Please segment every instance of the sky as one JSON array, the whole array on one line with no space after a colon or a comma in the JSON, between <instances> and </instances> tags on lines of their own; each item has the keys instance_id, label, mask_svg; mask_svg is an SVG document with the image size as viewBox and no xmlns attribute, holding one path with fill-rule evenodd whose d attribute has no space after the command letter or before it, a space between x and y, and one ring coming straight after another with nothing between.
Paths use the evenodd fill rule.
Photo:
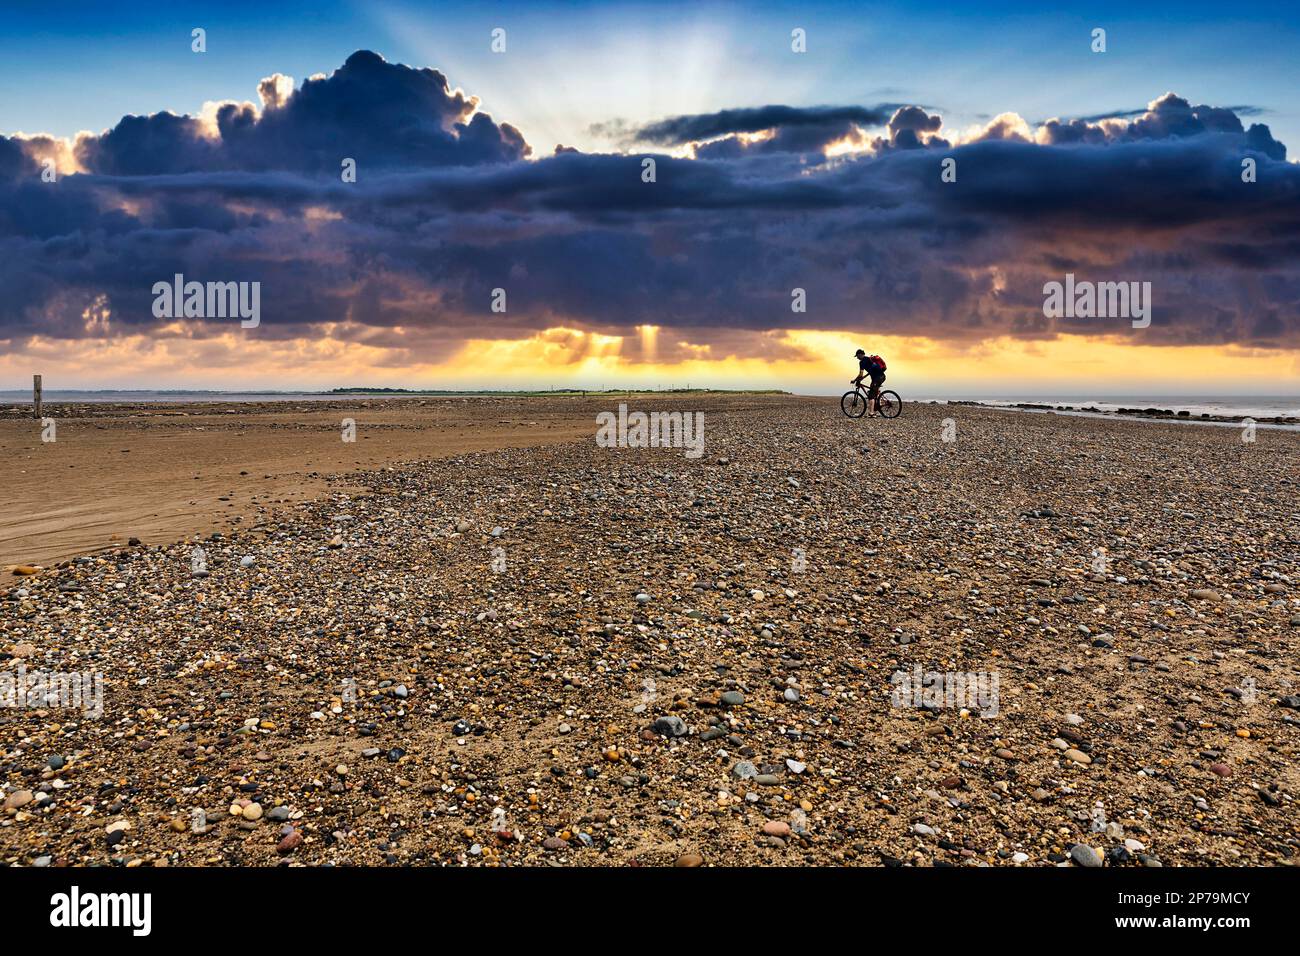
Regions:
<instances>
[{"instance_id":1,"label":"sky","mask_svg":"<svg viewBox=\"0 0 1300 956\"><path fill-rule=\"evenodd\" d=\"M41 371L47 388L622 387L701 385L835 393L855 373L854 348L886 355L892 383L910 394L1296 394L1300 373L1300 13L1290 4L1092 4L1071 13L1028 4L400 3L17 3L6 4L0 36L0 387L20 387ZM1044 314L1046 284L1078 281L1151 283L1149 324L1137 317ZM249 328L200 300L190 314L160 315L156 283L258 283L259 323Z\"/></svg>"}]
</instances>

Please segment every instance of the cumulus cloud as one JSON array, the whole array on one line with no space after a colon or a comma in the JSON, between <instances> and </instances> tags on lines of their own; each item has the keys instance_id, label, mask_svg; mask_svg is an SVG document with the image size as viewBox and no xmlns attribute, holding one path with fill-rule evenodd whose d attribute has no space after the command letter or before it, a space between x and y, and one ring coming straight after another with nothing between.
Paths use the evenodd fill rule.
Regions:
<instances>
[{"instance_id":1,"label":"cumulus cloud","mask_svg":"<svg viewBox=\"0 0 1300 956\"><path fill-rule=\"evenodd\" d=\"M260 114L252 104L223 103L216 109L214 137L200 119L168 113L126 117L102 135L82 137L76 145L77 159L87 171L112 175L180 174L221 170L286 170L309 173L338 170L342 157L353 157L364 170L510 162L528 155L528 146L516 128L495 122L478 108L477 100L451 88L442 72L387 63L379 54L359 50L329 77L310 78L294 91L291 78L278 73L261 81L258 90L263 107Z\"/></svg>"},{"instance_id":2,"label":"cumulus cloud","mask_svg":"<svg viewBox=\"0 0 1300 956\"><path fill-rule=\"evenodd\" d=\"M642 182L640 155L579 153L563 146L537 160L515 128L491 118L436 70L407 68L362 50L329 76L311 78L298 87L276 74L259 84L260 106L226 103L217 110L215 134L187 115L132 116L74 145L81 172L42 183L37 157L55 144L28 137L0 137L0 341L103 338L140 333L201 338L230 332L220 321L160 322L151 315L152 285L180 273L195 280L261 281L263 320L254 342L332 337L390 352L395 362L441 355L470 337L529 337L556 325L621 336L646 323L664 328L662 354L768 354L771 329L877 330L968 343L1008 335L1037 339L1065 332L1134 335L1127 322L1044 319L1041 286L1069 271L1083 278L1152 281L1155 314L1141 341L1300 347L1300 172L1263 124L1245 129L1234 113L1165 95L1136 117L1047 122L1036 129L1007 113L965 138L947 134L938 114L920 107L766 107L660 120L644 136L664 145L698 144L694 159L659 156L656 183ZM879 134L837 162L809 162L808 154L871 128ZM358 160L358 182L340 181L341 158ZM808 312L791 312L790 289L807 289ZM940 181L940 159L957 160L957 182ZM1257 182L1241 182L1242 158L1258 162ZM507 313L489 310L496 287L508 292Z\"/></svg>"}]
</instances>

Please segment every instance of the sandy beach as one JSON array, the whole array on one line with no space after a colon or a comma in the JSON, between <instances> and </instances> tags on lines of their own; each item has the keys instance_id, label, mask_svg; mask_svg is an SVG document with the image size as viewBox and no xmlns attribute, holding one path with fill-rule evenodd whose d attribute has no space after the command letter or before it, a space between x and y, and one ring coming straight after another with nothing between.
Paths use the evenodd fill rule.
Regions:
<instances>
[{"instance_id":1,"label":"sandy beach","mask_svg":"<svg viewBox=\"0 0 1300 956\"><path fill-rule=\"evenodd\" d=\"M1300 842L1300 434L1262 430L1246 443L1234 429L913 404L895 421L845 419L835 400L736 395L629 400L633 408L704 413L705 453L596 445L596 414L617 407L609 398L345 400L299 405L93 407L59 410L56 443L16 412L0 419L0 463L7 493L0 511L0 673L100 674L103 714L47 701L0 710L0 859L21 865L936 865L1053 866L1296 865ZM938 700L913 686L928 674L950 675ZM357 442L340 441L342 418L357 420ZM981 693L953 698L951 674Z\"/></svg>"},{"instance_id":2,"label":"sandy beach","mask_svg":"<svg viewBox=\"0 0 1300 956\"><path fill-rule=\"evenodd\" d=\"M561 402L536 410L511 399L360 399L302 402L158 404L45 404L45 414L57 422L54 442L42 442L40 423L31 418L30 406L10 407L0 418L0 473L8 490L0 510L0 568L16 564L41 565L116 547L134 537L149 544L164 543L248 521L276 506L319 498L327 492L326 477L383 466L398 459L442 456L573 439L590 432L590 415L576 415ZM355 441L342 441L344 419L355 421Z\"/></svg>"}]
</instances>

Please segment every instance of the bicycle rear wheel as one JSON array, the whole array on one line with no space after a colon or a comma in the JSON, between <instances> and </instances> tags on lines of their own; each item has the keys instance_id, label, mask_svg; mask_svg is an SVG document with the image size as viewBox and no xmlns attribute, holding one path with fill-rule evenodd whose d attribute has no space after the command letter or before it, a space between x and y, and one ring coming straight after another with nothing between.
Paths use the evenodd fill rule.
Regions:
<instances>
[{"instance_id":1,"label":"bicycle rear wheel","mask_svg":"<svg viewBox=\"0 0 1300 956\"><path fill-rule=\"evenodd\" d=\"M898 417L901 412L902 402L898 394L890 389L879 392L877 409L882 417L891 419Z\"/></svg>"},{"instance_id":2,"label":"bicycle rear wheel","mask_svg":"<svg viewBox=\"0 0 1300 956\"><path fill-rule=\"evenodd\" d=\"M860 418L866 413L867 401L860 391L855 390L844 393L841 399L841 408L844 414L851 418Z\"/></svg>"}]
</instances>

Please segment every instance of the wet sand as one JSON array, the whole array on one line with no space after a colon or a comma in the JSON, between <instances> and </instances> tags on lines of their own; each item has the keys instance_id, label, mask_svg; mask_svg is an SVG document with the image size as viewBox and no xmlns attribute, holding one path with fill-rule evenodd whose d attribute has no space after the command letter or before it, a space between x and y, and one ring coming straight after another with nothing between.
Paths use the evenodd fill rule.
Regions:
<instances>
[{"instance_id":1,"label":"wet sand","mask_svg":"<svg viewBox=\"0 0 1300 956\"><path fill-rule=\"evenodd\" d=\"M43 414L56 420L55 442L43 442L41 424L16 409L0 419L0 485L7 490L0 503L0 570L21 564L42 566L123 545L133 537L149 544L161 544L251 521L270 507L317 499L326 492L326 476L377 468L402 459L445 457L473 451L532 446L571 439L594 431L592 415L575 413L562 399L541 408L506 399L350 399L326 402L224 403L46 406ZM342 441L344 418L356 420L355 442Z\"/></svg>"}]
</instances>

